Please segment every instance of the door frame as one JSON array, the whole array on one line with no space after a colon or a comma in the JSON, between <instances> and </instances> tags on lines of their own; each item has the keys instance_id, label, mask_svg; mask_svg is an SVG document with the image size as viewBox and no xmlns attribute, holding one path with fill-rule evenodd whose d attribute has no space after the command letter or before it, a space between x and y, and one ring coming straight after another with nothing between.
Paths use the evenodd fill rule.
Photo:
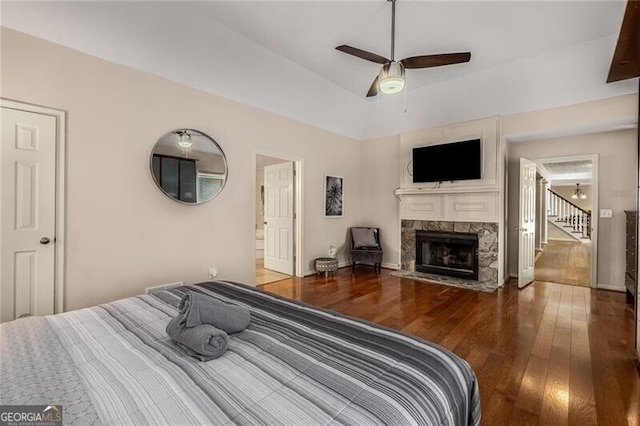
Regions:
<instances>
[{"instance_id":1,"label":"door frame","mask_svg":"<svg viewBox=\"0 0 640 426\"><path fill-rule=\"evenodd\" d=\"M253 158L253 183L254 189L253 194L257 193L256 177L257 165L256 156L261 155L289 161L294 163L294 206L293 210L294 216L294 253L293 276L298 277L305 277L304 258L304 202L304 183L303 174L304 161L302 158L283 153L260 149L255 148ZM253 213L257 210L255 195L253 198ZM253 223L253 233L255 239L255 229L257 224ZM255 276L255 260L253 263L253 276ZM252 254L251 258L254 259L256 255Z\"/></svg>"},{"instance_id":2,"label":"door frame","mask_svg":"<svg viewBox=\"0 0 640 426\"><path fill-rule=\"evenodd\" d=\"M56 179L55 186L56 190L55 199L55 232L54 241L55 245L54 266L54 313L64 312L65 265L66 241L65 225L66 221L66 203L65 199L66 191L66 151L67 129L67 112L65 111L28 103L8 99L0 97L0 107L50 116L56 118Z\"/></svg>"},{"instance_id":3,"label":"door frame","mask_svg":"<svg viewBox=\"0 0 640 426\"><path fill-rule=\"evenodd\" d=\"M579 155L559 156L529 159L537 163L559 163L584 160L591 160L593 165L592 184L592 231L591 238L592 242L591 259L591 280L590 287L595 289L598 288L605 288L604 286L600 286L597 281L597 264L599 212L599 207L598 203L599 197L599 182L598 178L599 168L599 154L585 154Z\"/></svg>"}]
</instances>

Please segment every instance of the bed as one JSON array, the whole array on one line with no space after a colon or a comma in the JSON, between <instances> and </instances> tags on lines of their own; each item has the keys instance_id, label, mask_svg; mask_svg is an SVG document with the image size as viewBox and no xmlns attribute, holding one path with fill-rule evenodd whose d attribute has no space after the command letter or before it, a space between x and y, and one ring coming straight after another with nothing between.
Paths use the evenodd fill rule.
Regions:
<instances>
[{"instance_id":1,"label":"bed","mask_svg":"<svg viewBox=\"0 0 640 426\"><path fill-rule=\"evenodd\" d=\"M476 425L480 423L480 404L476 376L465 361L435 344L370 323L306 305L237 283L217 281L137 296L98 306L45 317L24 318L0 325L0 405L62 404L65 424L349 424L377 424ZM191 357L166 335L165 326L175 314L180 300L185 291L197 291L222 300L245 305L251 309L251 323L245 331L230 336L228 350L222 357L203 363Z\"/></svg>"}]
</instances>

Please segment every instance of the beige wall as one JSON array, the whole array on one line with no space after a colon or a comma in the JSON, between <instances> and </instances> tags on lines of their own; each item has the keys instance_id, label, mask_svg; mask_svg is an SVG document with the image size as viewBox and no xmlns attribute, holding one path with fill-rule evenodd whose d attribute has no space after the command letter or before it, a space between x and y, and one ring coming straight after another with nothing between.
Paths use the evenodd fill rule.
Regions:
<instances>
[{"instance_id":1,"label":"beige wall","mask_svg":"<svg viewBox=\"0 0 640 426\"><path fill-rule=\"evenodd\" d=\"M523 157L532 160L582 154L599 154L599 208L613 209L613 219L593 219L598 221L598 266L597 283L624 289L625 257L625 219L624 210L634 210L636 205L635 190L635 175L637 167L637 150L636 129L619 131L520 143L510 143L509 148L509 185L508 190L509 210L509 223L506 229L511 230L517 228L519 159ZM517 275L518 249L517 232L508 232L508 266L510 275ZM551 230L548 238L552 239Z\"/></svg>"},{"instance_id":2,"label":"beige wall","mask_svg":"<svg viewBox=\"0 0 640 426\"><path fill-rule=\"evenodd\" d=\"M304 159L304 260L307 273L311 271L314 257L325 255L329 244L344 245L348 227L361 224L381 227L387 267L399 264L399 207L393 191L402 181L400 135L360 142L153 76L10 30L2 29L0 97L66 110L68 114L67 167L67 246L65 296L66 309L73 309L140 293L144 287L179 280L189 283L205 280L208 267L218 267L220 278L249 283L254 282L256 150ZM632 185L635 178L635 130L599 135L512 144L509 159L527 155L532 159L597 152L601 155L600 207L614 209L614 219L601 221L598 279L600 283L622 285L624 238L622 210L635 207L635 191ZM148 168L148 157L155 140L174 128L196 128L209 134L224 148L229 165L229 182L218 198L203 206L185 206L169 200L156 188ZM631 95L574 106L502 117L502 134L524 134L636 116L637 96ZM322 180L325 173L345 177L345 219L323 218ZM511 273L518 251L509 240L508 266ZM510 192L506 212L510 220L518 211L513 205L514 194ZM341 246L340 259L345 262L349 254Z\"/></svg>"},{"instance_id":3,"label":"beige wall","mask_svg":"<svg viewBox=\"0 0 640 426\"><path fill-rule=\"evenodd\" d=\"M402 179L401 152L400 139L399 135L364 141L362 156L362 225L379 227L384 254L383 261L386 267L399 267L400 259L400 233L399 202L393 191L399 187Z\"/></svg>"},{"instance_id":4,"label":"beige wall","mask_svg":"<svg viewBox=\"0 0 640 426\"><path fill-rule=\"evenodd\" d=\"M547 241L566 241L577 242L576 238L572 238L565 232L553 225L549 225L547 229Z\"/></svg>"},{"instance_id":5,"label":"beige wall","mask_svg":"<svg viewBox=\"0 0 640 426\"><path fill-rule=\"evenodd\" d=\"M577 242L577 240L570 237L563 231L557 227L552 224L549 224L547 230L547 241L555 240L558 241L564 241Z\"/></svg>"},{"instance_id":6,"label":"beige wall","mask_svg":"<svg viewBox=\"0 0 640 426\"><path fill-rule=\"evenodd\" d=\"M325 255L330 244L344 245L347 227L361 223L361 142L177 84L155 76L112 63L45 41L3 28L0 33L2 39L0 97L66 110L68 114L65 309L74 309L140 293L147 286L181 280L187 283L204 281L209 267L218 267L220 278L253 284L255 268L255 151L260 150L302 158L304 162L304 252L307 271L311 271L313 258ZM195 128L212 136L226 153L229 166L228 183L217 199L201 206L185 206L169 199L156 188L149 170L149 155L156 140L168 131L177 128ZM345 217L340 220L323 218L322 180L325 172L345 177Z\"/></svg>"}]
</instances>

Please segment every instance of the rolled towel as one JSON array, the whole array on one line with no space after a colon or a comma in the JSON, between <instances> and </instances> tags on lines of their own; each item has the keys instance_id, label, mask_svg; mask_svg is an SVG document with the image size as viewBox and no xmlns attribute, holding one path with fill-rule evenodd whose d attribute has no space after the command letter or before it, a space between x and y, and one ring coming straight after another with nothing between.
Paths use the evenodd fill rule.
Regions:
<instances>
[{"instance_id":1,"label":"rolled towel","mask_svg":"<svg viewBox=\"0 0 640 426\"><path fill-rule=\"evenodd\" d=\"M215 298L199 293L190 291L185 294L182 299L179 306L180 313L178 317L182 318L182 324L187 327L192 327L203 324L210 324L217 328L225 331L230 334L241 332L248 326L250 319L250 311L247 307L233 304L226 303Z\"/></svg>"},{"instance_id":2,"label":"rolled towel","mask_svg":"<svg viewBox=\"0 0 640 426\"><path fill-rule=\"evenodd\" d=\"M166 331L169 336L184 347L189 355L194 357L202 361L208 361L220 357L227 350L228 344L228 334L222 330L216 328L210 324L204 324L193 327L186 327L181 324L179 316L172 319L166 327Z\"/></svg>"}]
</instances>

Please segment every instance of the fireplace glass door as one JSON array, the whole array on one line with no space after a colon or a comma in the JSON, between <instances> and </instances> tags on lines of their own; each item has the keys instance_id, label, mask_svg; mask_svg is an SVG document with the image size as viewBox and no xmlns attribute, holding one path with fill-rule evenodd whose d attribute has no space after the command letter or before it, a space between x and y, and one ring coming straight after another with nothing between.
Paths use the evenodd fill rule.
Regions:
<instances>
[{"instance_id":1,"label":"fireplace glass door","mask_svg":"<svg viewBox=\"0 0 640 426\"><path fill-rule=\"evenodd\" d=\"M470 233L455 233L431 231L416 231L416 271L431 273L474 280L478 280L478 235Z\"/></svg>"}]
</instances>

